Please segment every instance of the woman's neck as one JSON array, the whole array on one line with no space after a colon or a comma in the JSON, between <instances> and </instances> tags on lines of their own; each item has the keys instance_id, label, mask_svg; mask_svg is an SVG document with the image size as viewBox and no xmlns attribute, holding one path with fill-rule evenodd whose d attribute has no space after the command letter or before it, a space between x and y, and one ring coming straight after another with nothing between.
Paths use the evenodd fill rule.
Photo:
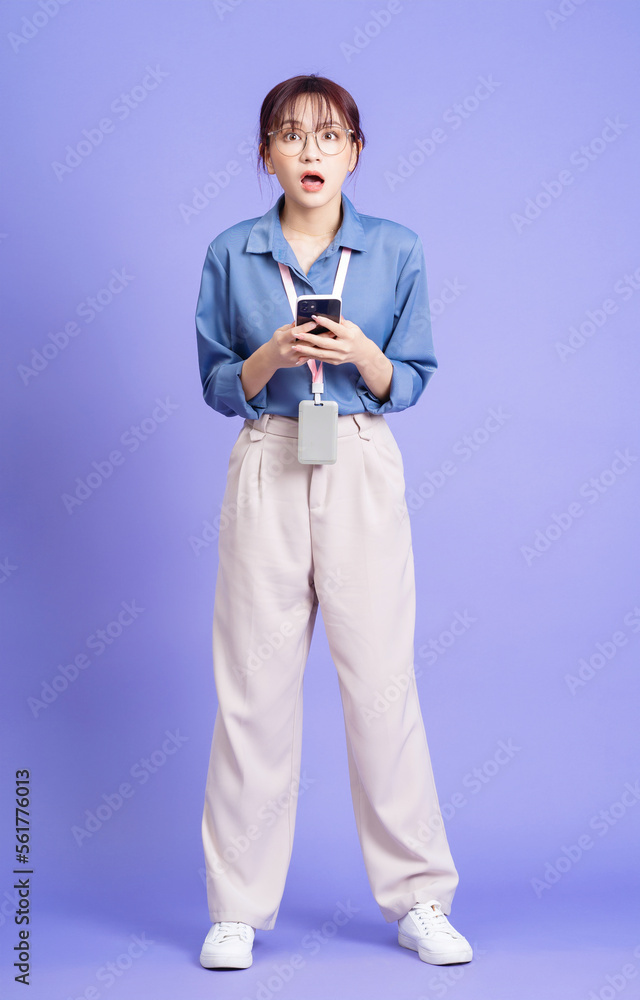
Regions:
<instances>
[{"instance_id":1,"label":"woman's neck","mask_svg":"<svg viewBox=\"0 0 640 1000\"><path fill-rule=\"evenodd\" d=\"M341 192L338 192L337 196L326 205L315 208L305 208L294 203L287 202L286 197L280 215L281 225L291 234L292 238L303 240L306 238L310 240L324 239L336 233L340 227L343 217Z\"/></svg>"}]
</instances>

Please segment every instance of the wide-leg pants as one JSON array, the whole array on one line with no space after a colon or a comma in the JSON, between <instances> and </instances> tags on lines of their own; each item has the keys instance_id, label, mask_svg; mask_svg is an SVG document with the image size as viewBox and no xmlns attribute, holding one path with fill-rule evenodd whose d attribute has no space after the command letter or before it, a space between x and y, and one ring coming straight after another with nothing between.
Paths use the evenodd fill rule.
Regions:
<instances>
[{"instance_id":1,"label":"wide-leg pants","mask_svg":"<svg viewBox=\"0 0 640 1000\"><path fill-rule=\"evenodd\" d=\"M301 763L304 672L319 604L342 699L351 790L356 826L371 890L387 922L401 918L415 903L437 898L448 915L459 877L450 852L438 800L414 672L415 589L413 551L401 452L383 414L362 413L338 416L338 454L336 464L306 465L297 461L297 419L273 414L244 422L230 455L218 540L219 560L213 617L213 668L218 701L209 760L202 823L210 921L239 920L261 929L274 928L292 852Z\"/></svg>"}]
</instances>

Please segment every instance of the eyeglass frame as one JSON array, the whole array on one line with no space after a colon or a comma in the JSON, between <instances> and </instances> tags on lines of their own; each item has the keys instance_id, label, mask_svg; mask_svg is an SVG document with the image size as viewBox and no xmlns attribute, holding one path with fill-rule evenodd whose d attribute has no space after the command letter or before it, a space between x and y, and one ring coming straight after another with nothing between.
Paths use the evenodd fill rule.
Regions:
<instances>
[{"instance_id":1,"label":"eyeglass frame","mask_svg":"<svg viewBox=\"0 0 640 1000\"><path fill-rule=\"evenodd\" d=\"M335 131L336 128L345 133L345 146L337 153L326 153L322 155L339 155L346 147L346 139L348 135L352 133L355 134L355 130L350 128L344 128L343 126L335 125L332 122L330 126L325 125L323 128L313 131L308 131L304 132L305 136L305 141L300 153L305 151L309 135L314 135L319 151L321 152L317 139L317 134L325 129L332 127ZM287 124L278 129L267 133L267 136L276 135L288 127ZM277 146L280 151L289 156L300 155L295 153L286 153ZM292 125L289 129L291 131L298 131L301 133L305 130L295 129Z\"/></svg>"}]
</instances>

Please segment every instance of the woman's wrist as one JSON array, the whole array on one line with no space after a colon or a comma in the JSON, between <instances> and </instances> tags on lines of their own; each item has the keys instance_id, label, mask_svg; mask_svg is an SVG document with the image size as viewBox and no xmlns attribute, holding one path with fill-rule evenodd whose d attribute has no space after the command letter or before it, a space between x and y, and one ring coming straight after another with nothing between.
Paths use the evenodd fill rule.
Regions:
<instances>
[{"instance_id":1,"label":"woman's wrist","mask_svg":"<svg viewBox=\"0 0 640 1000\"><path fill-rule=\"evenodd\" d=\"M393 364L374 342L370 340L366 354L361 361L356 363L357 368L370 391L383 402L389 398L393 372Z\"/></svg>"},{"instance_id":2,"label":"woman's wrist","mask_svg":"<svg viewBox=\"0 0 640 1000\"><path fill-rule=\"evenodd\" d=\"M256 396L269 380L278 368L277 363L272 353L271 342L260 345L243 363L240 374L240 378L247 401Z\"/></svg>"}]
</instances>

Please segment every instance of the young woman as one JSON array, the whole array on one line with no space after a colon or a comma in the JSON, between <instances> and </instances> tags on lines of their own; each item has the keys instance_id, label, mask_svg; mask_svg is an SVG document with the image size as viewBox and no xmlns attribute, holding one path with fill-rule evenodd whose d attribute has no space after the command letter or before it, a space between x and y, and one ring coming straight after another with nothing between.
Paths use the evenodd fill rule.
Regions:
<instances>
[{"instance_id":1,"label":"young woman","mask_svg":"<svg viewBox=\"0 0 640 1000\"><path fill-rule=\"evenodd\" d=\"M437 366L432 345L423 248L417 233L399 223L359 213L340 189L357 165L364 142L358 110L350 94L333 81L314 75L286 79L268 93L261 108L259 153L262 167L276 176L284 191L266 215L237 223L219 234L207 249L196 315L199 364L205 401L221 414L245 418L230 455L218 540L219 559L213 618L214 675L218 700L206 786L202 825L210 927L199 961L206 968L250 967L255 931L274 928L292 851L301 757L303 675L319 604L338 677L344 715L351 791L358 834L372 892L387 922L398 920L398 942L433 965L471 961L472 948L447 920L458 879L442 822L414 674L415 589L412 544L401 453L384 415L414 406ZM342 319L295 324L296 295L330 295L342 288ZM299 408L302 400L312 400L329 452L319 451Z\"/></svg>"}]
</instances>

